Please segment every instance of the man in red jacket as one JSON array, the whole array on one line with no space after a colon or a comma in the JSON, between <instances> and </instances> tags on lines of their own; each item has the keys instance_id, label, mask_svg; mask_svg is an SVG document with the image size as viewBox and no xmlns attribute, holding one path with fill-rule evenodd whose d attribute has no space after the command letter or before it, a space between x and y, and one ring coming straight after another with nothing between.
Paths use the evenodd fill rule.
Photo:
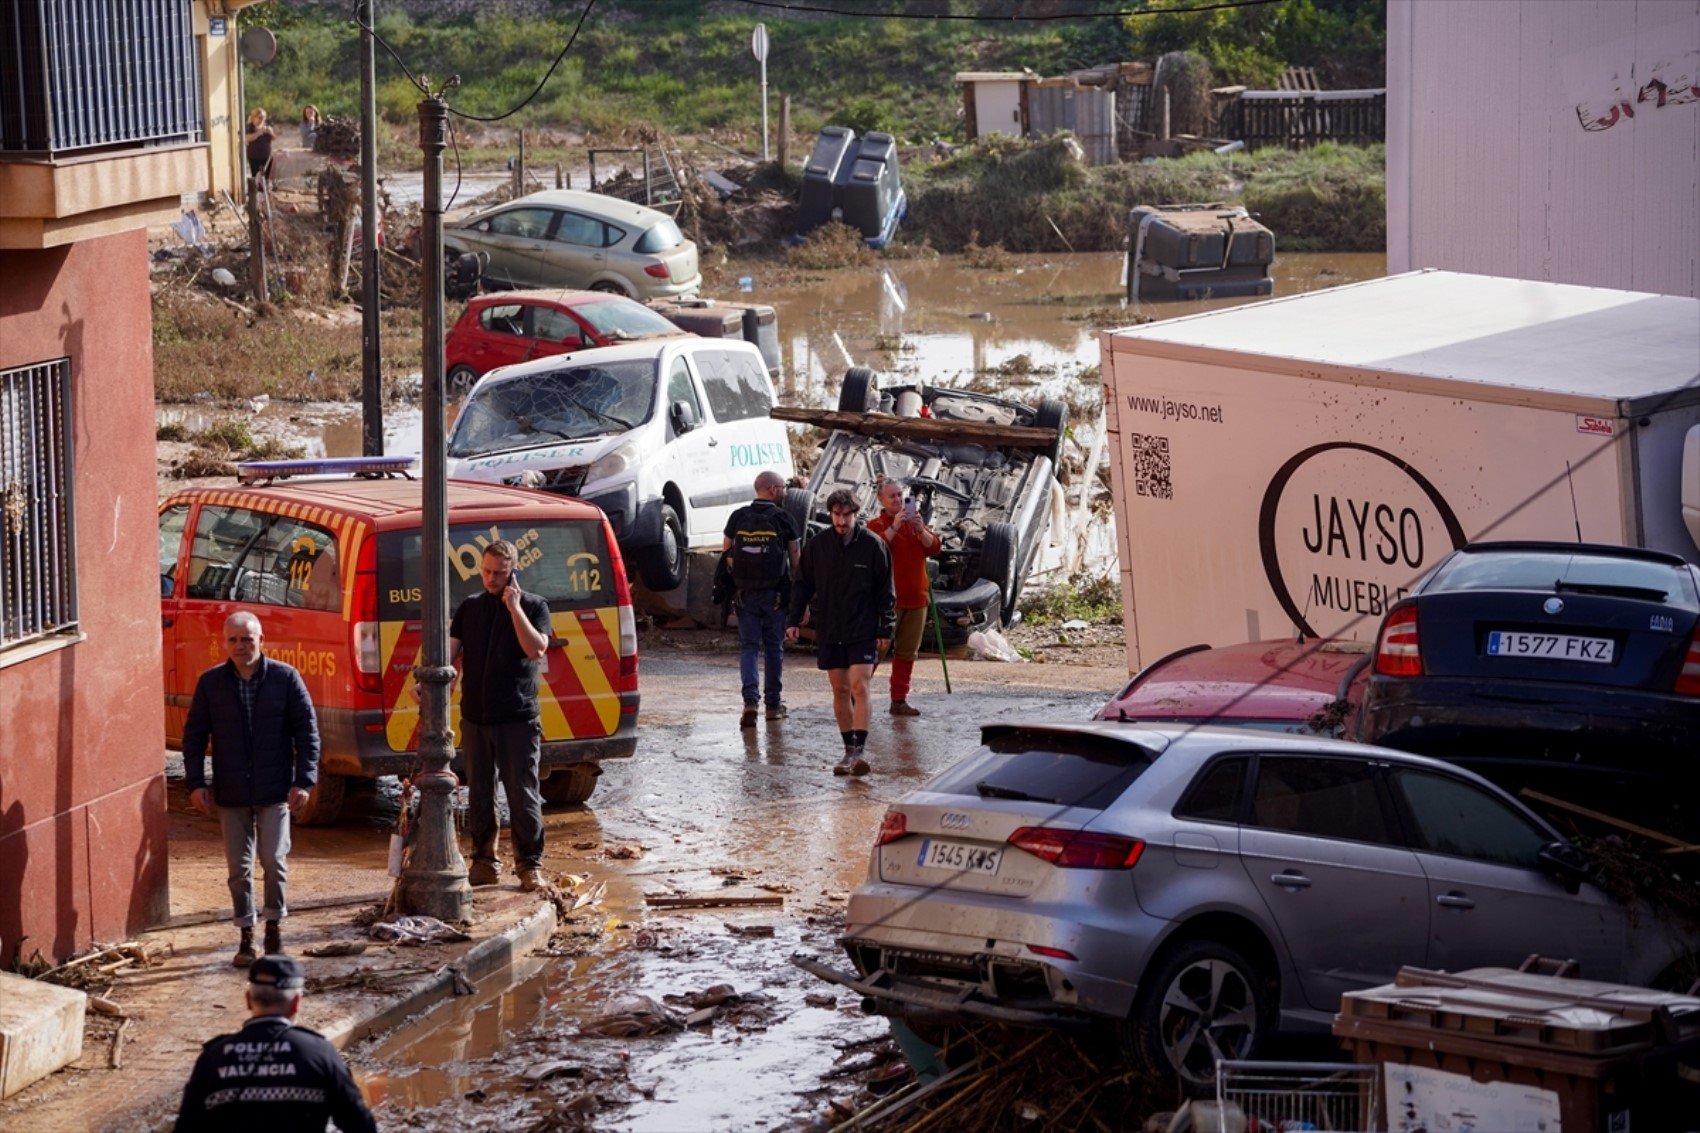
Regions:
<instances>
[{"instance_id":1,"label":"man in red jacket","mask_svg":"<svg viewBox=\"0 0 1700 1133\"><path fill-rule=\"evenodd\" d=\"M920 646L928 612L930 587L926 560L940 553L943 540L923 522L912 499L906 501L902 486L892 478L882 479L877 493L882 513L869 522L866 528L887 544L895 590L896 618L892 642L892 661L889 682L892 716L917 717L920 712L907 702L913 668Z\"/></svg>"}]
</instances>

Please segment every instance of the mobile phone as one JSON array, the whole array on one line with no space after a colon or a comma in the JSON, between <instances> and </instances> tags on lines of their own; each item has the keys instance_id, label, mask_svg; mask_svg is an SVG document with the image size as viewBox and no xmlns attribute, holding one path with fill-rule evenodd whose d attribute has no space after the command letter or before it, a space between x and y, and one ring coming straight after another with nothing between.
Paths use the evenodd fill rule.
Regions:
<instances>
[{"instance_id":1,"label":"mobile phone","mask_svg":"<svg viewBox=\"0 0 1700 1133\"><path fill-rule=\"evenodd\" d=\"M918 517L918 509L913 496L906 496L903 508L904 518L913 519Z\"/></svg>"}]
</instances>

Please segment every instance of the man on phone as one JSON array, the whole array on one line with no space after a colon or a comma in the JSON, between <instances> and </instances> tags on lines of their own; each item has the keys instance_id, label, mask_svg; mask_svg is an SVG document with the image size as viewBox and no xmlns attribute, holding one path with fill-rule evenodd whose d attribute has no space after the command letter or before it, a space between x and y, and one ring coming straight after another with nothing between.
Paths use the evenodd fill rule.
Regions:
<instances>
[{"instance_id":1,"label":"man on phone","mask_svg":"<svg viewBox=\"0 0 1700 1133\"><path fill-rule=\"evenodd\" d=\"M495 810L495 780L499 774L509 806L511 843L521 888L529 892L542 888L541 864L544 845L540 775L541 733L538 692L539 667L550 642L550 612L544 598L521 590L516 573L517 550L511 542L498 539L483 550L480 567L483 592L465 599L455 611L449 628L450 664L459 663L462 747L469 789L469 833L473 844L468 882L475 887L496 884L501 873L497 851L498 825Z\"/></svg>"},{"instance_id":2,"label":"man on phone","mask_svg":"<svg viewBox=\"0 0 1700 1133\"><path fill-rule=\"evenodd\" d=\"M908 702L913 669L923 636L929 604L930 588L926 560L942 550L942 539L925 524L912 497L906 499L902 486L892 478L882 479L877 493L882 513L869 522L866 529L883 540L888 548L895 591L896 619L892 642L892 659L889 683L891 716L914 717L921 713Z\"/></svg>"}]
</instances>

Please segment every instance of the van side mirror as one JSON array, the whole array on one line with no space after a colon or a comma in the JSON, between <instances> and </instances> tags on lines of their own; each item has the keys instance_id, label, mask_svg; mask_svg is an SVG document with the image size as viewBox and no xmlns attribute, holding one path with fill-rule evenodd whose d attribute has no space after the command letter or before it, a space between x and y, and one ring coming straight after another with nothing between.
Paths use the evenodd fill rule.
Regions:
<instances>
[{"instance_id":1,"label":"van side mirror","mask_svg":"<svg viewBox=\"0 0 1700 1133\"><path fill-rule=\"evenodd\" d=\"M682 435L696 429L700 423L695 410L689 402L684 400L677 400L672 403L669 411L671 424L676 434Z\"/></svg>"},{"instance_id":2,"label":"van side mirror","mask_svg":"<svg viewBox=\"0 0 1700 1133\"><path fill-rule=\"evenodd\" d=\"M172 575L161 573L160 578L160 596L163 598L168 598L172 596L174 588L174 581Z\"/></svg>"},{"instance_id":3,"label":"van side mirror","mask_svg":"<svg viewBox=\"0 0 1700 1133\"><path fill-rule=\"evenodd\" d=\"M1563 886L1568 893L1575 894L1579 891L1581 884L1588 879L1590 871L1588 860L1577 847L1565 840L1546 843L1539 851L1537 857L1543 871Z\"/></svg>"}]
</instances>

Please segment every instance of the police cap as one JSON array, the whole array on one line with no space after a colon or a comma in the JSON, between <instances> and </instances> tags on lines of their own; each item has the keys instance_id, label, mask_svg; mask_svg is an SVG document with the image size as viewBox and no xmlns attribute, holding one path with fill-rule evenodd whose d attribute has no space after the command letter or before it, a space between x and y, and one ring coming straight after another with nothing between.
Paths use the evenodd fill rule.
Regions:
<instances>
[{"instance_id":1,"label":"police cap","mask_svg":"<svg viewBox=\"0 0 1700 1133\"><path fill-rule=\"evenodd\" d=\"M305 973L302 964L294 958L280 954L269 954L255 959L248 968L250 984L270 986L283 990L303 989L305 984Z\"/></svg>"}]
</instances>

